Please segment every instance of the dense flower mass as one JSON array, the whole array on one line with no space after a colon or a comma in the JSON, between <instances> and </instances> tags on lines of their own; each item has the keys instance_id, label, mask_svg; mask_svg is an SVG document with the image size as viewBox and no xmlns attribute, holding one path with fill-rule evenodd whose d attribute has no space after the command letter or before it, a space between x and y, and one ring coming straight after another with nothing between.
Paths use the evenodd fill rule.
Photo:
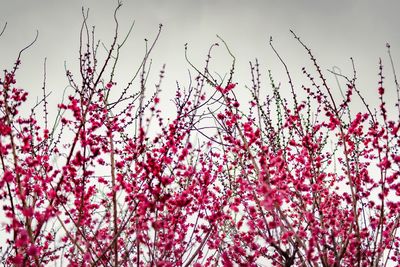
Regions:
<instances>
[{"instance_id":1,"label":"dense flower mass","mask_svg":"<svg viewBox=\"0 0 400 267\"><path fill-rule=\"evenodd\" d=\"M333 73L347 86L342 98L337 98L309 48L294 34L295 38L310 57L315 70L302 69L310 85L295 88L288 73L291 98L284 97L269 72L270 86L263 87L258 61L250 64L251 83L249 101L236 97L245 87L233 82L234 62L228 80L217 81L210 75L208 54L204 72L200 72L189 62L198 75L185 90L178 85L174 99L177 114L168 120L161 115L160 97L161 83L165 75L163 67L153 93L147 84L149 57L159 36L145 53L137 75L126 86L114 81L118 56L125 40L120 44L117 30L103 62L97 59L95 40L85 40L88 30L85 16L82 28L78 75L66 72L70 89L67 99L53 108L48 101L45 85L41 101L35 107L26 107L27 92L18 87L17 78L21 62L19 56L12 70L5 70L0 79L0 200L2 207L0 238L0 261L7 266L44 266L64 263L70 266L369 266L400 265L400 137L400 99L392 107L384 101L391 90L399 94L400 89L396 79L394 88L384 82L384 64L379 60L379 75L375 95L379 102L377 107L371 107L358 88L355 78ZM357 110L352 107L353 101L360 101L364 106ZM57 109L54 121L49 116L49 109Z\"/></svg>"}]
</instances>

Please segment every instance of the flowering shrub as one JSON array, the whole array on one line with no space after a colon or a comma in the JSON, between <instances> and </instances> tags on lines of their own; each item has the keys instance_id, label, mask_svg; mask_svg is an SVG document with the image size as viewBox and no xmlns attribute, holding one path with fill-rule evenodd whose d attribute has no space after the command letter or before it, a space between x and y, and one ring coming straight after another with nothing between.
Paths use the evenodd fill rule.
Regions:
<instances>
[{"instance_id":1,"label":"flowering shrub","mask_svg":"<svg viewBox=\"0 0 400 267\"><path fill-rule=\"evenodd\" d=\"M168 266L255 266L266 264L277 266L383 266L389 264L400 264L399 235L400 210L399 97L395 109L386 105L383 64L380 60L376 97L381 101L377 109L371 109L357 87L356 78L335 74L347 84L343 99L335 99L333 92L310 49L293 33L310 57L316 71L303 68L303 72L311 85L295 88L287 70L292 99L284 99L270 72L271 94L264 95L258 61L250 64L252 82L249 112L241 107L246 103L236 98L236 91L245 89L233 81L235 60L226 44L221 40L234 59L228 80L218 81L209 74L209 54L203 72L188 62L198 75L186 90L178 86L175 97L176 116L167 121L162 117L159 96L164 73L162 68L154 93L148 93L147 76L149 56L158 38L149 46L137 74L125 87L114 80L119 53L126 39L118 43L117 7L115 13L116 28L114 38L103 62L99 62L97 47L90 36L85 16L81 32L81 42L78 79L68 70L66 74L73 92L58 106L54 126L50 125L46 86L43 87L43 99L26 116L22 114L28 94L16 84L21 52L13 69L4 72L0 80L0 152L1 164L0 197L5 217L1 219L1 236L7 240L1 246L0 258L5 265L26 266L42 266L56 263L71 266ZM365 106L355 113L349 106L357 96ZM395 77L396 92L399 96L399 86Z\"/></svg>"}]
</instances>

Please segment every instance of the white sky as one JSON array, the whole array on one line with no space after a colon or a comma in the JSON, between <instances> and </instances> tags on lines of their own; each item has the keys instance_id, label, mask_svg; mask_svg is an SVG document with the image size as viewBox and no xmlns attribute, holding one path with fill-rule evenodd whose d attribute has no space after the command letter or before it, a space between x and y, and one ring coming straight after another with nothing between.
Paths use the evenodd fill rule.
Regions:
<instances>
[{"instance_id":1,"label":"white sky","mask_svg":"<svg viewBox=\"0 0 400 267\"><path fill-rule=\"evenodd\" d=\"M312 50L324 69L338 66L348 75L352 75L349 57L354 58L358 72L359 88L369 101L373 103L376 98L378 63L379 56L383 58L389 93L395 97L393 82L385 45L388 41L391 45L395 63L400 67L400 40L399 21L400 1L340 0L333 1L323 0L295 0L291 1L261 0L125 0L119 14L122 37L135 19L135 25L131 37L122 54L120 67L118 73L122 85L137 68L144 51L144 38L153 39L157 32L159 23L164 23L164 28L161 37L152 55L153 61L153 77L158 78L158 70L166 63L166 78L163 84L163 96L162 101L165 110L173 108L168 100L174 96L176 80L188 85L188 71L189 67L184 58L184 44L189 43L189 54L194 64L201 68L210 45L218 41L216 34L222 36L236 56L238 65L235 80L239 82L238 90L242 90L245 84L250 85L248 61L258 57L262 72L266 77L268 69L272 69L276 81L286 85L287 80L282 66L268 45L269 36L273 36L275 46L288 64L297 87L303 82L300 69L309 64L308 57L304 50L291 36L289 29L293 29ZM79 32L82 21L81 7L90 8L89 25L96 25L96 35L108 45L112 39L114 26L112 14L117 1L105 0L66 1L62 0L0 0L0 29L7 21L8 25L4 35L0 39L0 69L10 69L19 51L34 38L35 32L39 29L39 40L23 56L21 69L17 76L18 86L29 91L31 103L42 96L41 90L43 79L43 60L47 57L47 87L52 93L50 105L60 101L62 92L68 84L64 74L64 60L70 68L75 69L78 65ZM214 70L222 74L229 71L230 62L226 52L220 45L213 59Z\"/></svg>"},{"instance_id":2,"label":"white sky","mask_svg":"<svg viewBox=\"0 0 400 267\"><path fill-rule=\"evenodd\" d=\"M216 34L222 35L237 58L237 72L235 77L240 86L250 85L248 61L257 57L260 61L263 72L266 76L268 68L273 70L275 80L286 84L287 80L282 67L268 45L269 36L273 36L275 46L288 64L294 78L296 86L300 86L301 67L309 63L307 54L291 35L288 29L293 29L313 51L324 69L339 66L346 74L351 75L350 57L354 58L358 72L360 89L368 96L377 86L378 58L383 57L386 68L387 80L393 90L392 76L387 57L385 43L390 41L395 62L400 62L400 32L398 28L398 12L400 8L400 2L395 0L387 1L354 0L324 1L298 0L294 1L218 0L149 0L143 1L125 0L119 14L122 37L134 19L136 23L130 39L122 53L119 75L121 85L137 67L144 50L144 38L152 39L156 35L159 23L164 23L164 29L153 55L153 78L157 77L162 64L166 63L166 77L163 88L166 98L162 101L170 108L168 100L175 90L175 81L178 80L187 86L189 65L184 61L184 44L189 42L189 53L197 67L202 67L209 46L218 40ZM58 102L67 83L64 73L64 60L72 70L78 66L79 29L82 21L81 10L82 6L90 8L89 25L96 25L97 36L107 44L111 41L114 26L112 16L116 1L108 0L69 1L55 0L30 1L26 0L0 0L0 24L9 23L6 31L0 40L0 64L3 69L11 67L19 50L32 40L36 30L40 31L38 42L22 57L23 63L18 76L18 85L28 90L32 98L40 97L43 73L43 61L46 56L48 64L47 82L48 90L53 91L52 98ZM230 64L227 55L222 46L217 49L213 59L215 70L222 74L228 72Z\"/></svg>"}]
</instances>

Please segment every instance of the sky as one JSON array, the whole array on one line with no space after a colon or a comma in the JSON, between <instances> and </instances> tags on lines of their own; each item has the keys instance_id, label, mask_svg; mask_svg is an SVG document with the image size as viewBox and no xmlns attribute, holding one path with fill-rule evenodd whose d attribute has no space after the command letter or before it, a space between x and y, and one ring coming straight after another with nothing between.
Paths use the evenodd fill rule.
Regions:
<instances>
[{"instance_id":1,"label":"sky","mask_svg":"<svg viewBox=\"0 0 400 267\"><path fill-rule=\"evenodd\" d=\"M121 38L125 35L134 20L135 24L131 35L122 53L118 74L120 85L125 83L136 69L141 61L145 47L144 39L154 40L160 23L164 25L161 36L152 55L153 65L151 80L155 83L162 65L166 63L166 76L163 86L165 108L169 109L168 98L174 94L176 81L188 86L189 81L188 70L194 73L184 58L184 44L188 43L188 53L193 64L200 68L204 65L204 61L210 45L218 41L217 34L224 39L237 59L237 66L234 78L242 91L245 85L250 86L249 61L258 58L267 85L267 70L271 69L275 79L287 87L287 80L283 67L268 44L269 38L273 37L274 45L287 64L294 78L295 86L299 88L304 78L301 73L301 67L311 65L306 52L293 37L289 30L293 30L312 50L324 70L337 66L347 75L352 76L350 57L354 58L358 76L359 89L368 96L377 88L378 59L382 56L387 75L390 94L395 95L393 81L385 44L390 42L395 63L400 61L400 32L398 28L398 13L400 2L396 0L379 1L363 0L314 1L310 0L283 1L271 0L149 0L143 1L125 0L118 14ZM43 81L43 62L47 57L47 89L52 92L51 98L58 103L64 89L68 83L65 77L65 63L68 69L75 70L78 66L79 31L82 21L82 7L90 9L88 25L96 25L96 36L107 46L112 40L114 27L113 14L117 1L109 0L90 0L80 1L42 0L38 1L20 0L0 0L0 25L8 24L5 33L0 38L0 64L2 69L10 69L20 49L33 40L37 29L40 33L37 42L23 54L21 68L18 74L18 85L29 91L32 101L41 96L41 89ZM229 72L230 60L226 50L221 46L213 53L212 70L222 75Z\"/></svg>"},{"instance_id":2,"label":"sky","mask_svg":"<svg viewBox=\"0 0 400 267\"><path fill-rule=\"evenodd\" d=\"M154 40L160 23L164 25L160 38L152 54L153 66L149 84L156 83L160 68L166 63L166 71L161 101L163 113L170 114L173 107L169 100L173 98L177 81L186 86L190 83L188 72L195 73L185 60L184 45L188 43L188 53L193 64L202 69L210 45L218 41L217 34L225 40L236 57L237 63L234 81L238 83L236 90L244 90L245 85L250 86L249 60L259 59L264 84L268 86L267 71L271 69L275 80L282 83L282 87L289 91L284 68L268 44L271 35L275 47L287 64L297 90L305 80L300 68L311 65L306 52L293 37L289 31L292 30L310 47L328 78L334 79L326 70L336 66L345 74L352 76L350 57L354 59L358 77L358 87L370 104L377 100L378 60L382 57L388 90L388 101L396 99L392 74L386 50L386 42L391 44L394 62L400 67L399 0L291 0L141 0L125 0L118 14L121 38L125 35L133 21L135 22L131 36L121 53L121 59L117 72L118 87L128 81L141 62L145 48L144 39ZM111 43L114 30L113 12L118 2L113 0L0 0L0 29L7 23L4 34L0 38L0 69L11 69L19 51L33 40L37 30L39 34L37 42L22 55L22 64L17 74L18 86L27 90L30 95L28 105L23 108L28 112L37 99L42 96L43 72L44 59L47 59L46 89L52 93L49 99L50 104L58 103L68 82L65 76L65 65L77 75L79 40L79 32L82 22L82 7L89 10L88 25L96 25L96 35L107 47ZM226 50L221 45L213 54L211 69L222 75L229 72L231 62ZM363 108L355 105L355 112Z\"/></svg>"}]
</instances>

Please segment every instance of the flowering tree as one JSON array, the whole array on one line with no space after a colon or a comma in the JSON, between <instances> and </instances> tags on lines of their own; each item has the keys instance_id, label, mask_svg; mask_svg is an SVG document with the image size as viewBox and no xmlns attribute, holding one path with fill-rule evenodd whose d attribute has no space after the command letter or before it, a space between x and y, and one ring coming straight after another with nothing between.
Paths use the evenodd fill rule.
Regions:
<instances>
[{"instance_id":1,"label":"flowering tree","mask_svg":"<svg viewBox=\"0 0 400 267\"><path fill-rule=\"evenodd\" d=\"M263 90L258 61L250 64L252 83L249 110L242 108L246 104L236 97L235 90L243 90L234 81L235 59L225 42L220 39L233 60L228 79L216 79L210 74L209 63L214 45L210 49L204 69L200 70L189 61L197 76L186 89L178 86L174 100L177 115L168 120L162 117L159 96L165 68L159 72L159 80L153 88L148 86L149 58L162 28L152 43L148 44L142 63L127 85L121 85L114 80L120 53L129 34L121 40L118 35L118 6L115 11L115 34L102 62L98 45L84 15L80 34L79 73L66 72L71 90L66 100L57 106L58 113L52 125L49 120L49 106L45 80L42 99L27 116L20 113L26 106L27 92L19 88L16 80L23 50L19 54L13 69L4 72L0 80L0 151L1 165L0 196L5 216L1 236L7 239L1 247L2 264L20 266L42 266L57 263L75 266L193 266L213 265L234 266L256 266L266 264L277 266L379 266L400 263L399 244L399 163L400 97L397 98L396 109L388 110L384 100L383 63L379 62L378 89L376 94L381 103L376 109L371 108L357 87L355 71L353 77L333 73L347 85L342 99L335 99L333 92L310 49L293 33L294 37L310 56L316 72L302 68L311 85L295 89L287 65L282 61L288 76L291 99L285 99L269 72L271 95ZM365 110L355 112L350 107L356 97L360 98ZM395 88L398 97L400 89L395 75ZM271 41L270 46L281 60Z\"/></svg>"},{"instance_id":2,"label":"flowering tree","mask_svg":"<svg viewBox=\"0 0 400 267\"><path fill-rule=\"evenodd\" d=\"M291 102L283 97L271 76L272 95L261 98L259 63L251 64L253 86L250 113L242 113L235 95L229 93L230 85L222 92L224 110L217 115L220 134L223 144L225 158L224 174L232 189L231 214L229 232L221 236L225 241L222 246L222 262L228 266L253 262L263 257L269 259L274 266L385 266L399 262L399 203L400 199L399 166L399 129L400 125L399 98L399 86L395 77L397 100L390 119L384 99L383 66L380 60L376 97L381 101L377 109L372 110L357 88L355 72L352 78L337 74L345 80L347 89L342 100L334 99L332 91L310 49L293 33L294 37L306 49L316 70L317 79L304 67L303 72L310 81L311 87L302 86L305 98L301 99L294 87L289 72L288 77L292 95ZM364 111L352 112L350 107L354 92L364 105ZM273 45L271 39L271 46L280 58Z\"/></svg>"}]
</instances>

